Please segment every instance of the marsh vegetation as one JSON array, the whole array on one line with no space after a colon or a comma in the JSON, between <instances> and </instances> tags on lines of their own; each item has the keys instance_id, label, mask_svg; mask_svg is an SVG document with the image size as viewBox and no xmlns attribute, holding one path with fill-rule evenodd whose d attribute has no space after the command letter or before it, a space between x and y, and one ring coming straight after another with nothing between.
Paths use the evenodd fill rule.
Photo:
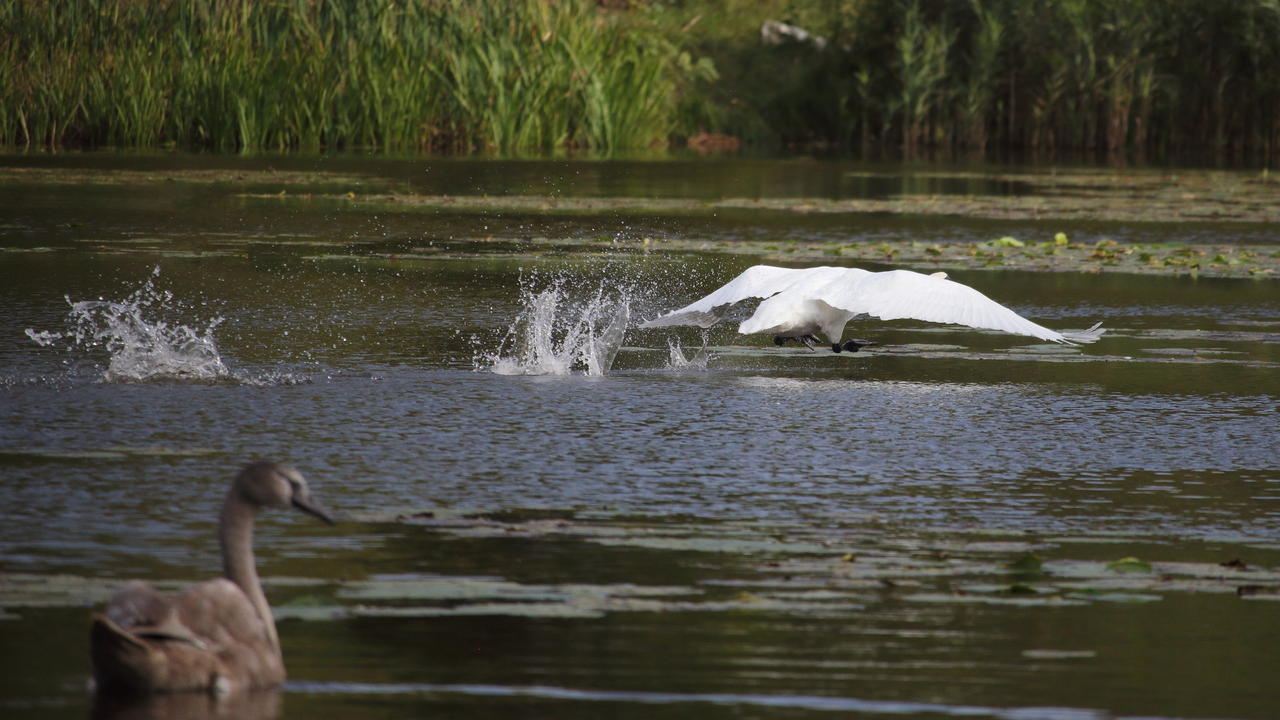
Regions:
<instances>
[{"instance_id":1,"label":"marsh vegetation","mask_svg":"<svg viewBox=\"0 0 1280 720\"><path fill-rule=\"evenodd\" d=\"M177 146L242 150L366 148L517 153L583 149L616 154L721 133L762 148L796 144L860 151L1084 152L1181 157L1201 153L1251 164L1273 161L1280 146L1280 5L1273 0L1220 3L1154 3L1141 1L1055 0L1032 4L969 0L900 3L886 0L804 0L594 3L581 0L472 3L453 0L394 2L165 2L8 0L0 4L0 73L10 80L0 90L0 143L10 146ZM762 42L761 27L768 20L785 20L805 29L807 38Z\"/></svg>"}]
</instances>

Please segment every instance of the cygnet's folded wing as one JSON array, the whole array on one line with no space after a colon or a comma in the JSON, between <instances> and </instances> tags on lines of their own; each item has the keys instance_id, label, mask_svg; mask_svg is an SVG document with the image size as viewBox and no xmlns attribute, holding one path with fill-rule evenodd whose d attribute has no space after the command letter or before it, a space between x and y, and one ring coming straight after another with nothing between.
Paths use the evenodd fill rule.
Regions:
<instances>
[{"instance_id":1,"label":"cygnet's folded wing","mask_svg":"<svg viewBox=\"0 0 1280 720\"><path fill-rule=\"evenodd\" d=\"M998 330L1060 343L1090 343L1096 341L1104 331L1097 324L1083 332L1063 333L1046 328L1022 317L972 288L945 278L925 275L907 270L894 270L834 279L822 285L810 286L807 291L809 297L849 312L866 314L884 320L913 319L939 323L958 324L976 328Z\"/></svg>"},{"instance_id":2,"label":"cygnet's folded wing","mask_svg":"<svg viewBox=\"0 0 1280 720\"><path fill-rule=\"evenodd\" d=\"M645 328L685 325L707 328L717 323L734 304L752 298L766 298L788 290L825 286L828 282L844 277L850 272L868 274L872 273L855 268L819 267L799 269L760 265L749 268L717 290L691 304L643 323L638 327Z\"/></svg>"}]
</instances>

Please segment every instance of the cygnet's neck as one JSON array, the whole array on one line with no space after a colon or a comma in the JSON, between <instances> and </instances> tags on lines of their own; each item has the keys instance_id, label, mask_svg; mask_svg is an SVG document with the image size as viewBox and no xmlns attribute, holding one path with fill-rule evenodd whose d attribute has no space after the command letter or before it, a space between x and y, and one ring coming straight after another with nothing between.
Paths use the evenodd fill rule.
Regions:
<instances>
[{"instance_id":1,"label":"cygnet's neck","mask_svg":"<svg viewBox=\"0 0 1280 720\"><path fill-rule=\"evenodd\" d=\"M278 637L270 607L265 597L256 569L256 563L253 551L253 530L256 508L241 498L234 486L228 493L222 509L220 524L220 539L225 577L241 588L256 611L265 628L271 645L278 655L280 651Z\"/></svg>"}]
</instances>

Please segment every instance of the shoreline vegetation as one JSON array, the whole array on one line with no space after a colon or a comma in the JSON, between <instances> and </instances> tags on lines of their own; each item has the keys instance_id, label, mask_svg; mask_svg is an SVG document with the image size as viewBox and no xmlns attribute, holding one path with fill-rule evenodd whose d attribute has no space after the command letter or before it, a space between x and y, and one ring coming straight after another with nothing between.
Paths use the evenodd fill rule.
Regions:
<instances>
[{"instance_id":1,"label":"shoreline vegetation","mask_svg":"<svg viewBox=\"0 0 1280 720\"><path fill-rule=\"evenodd\" d=\"M510 0L490 4L457 0L285 0L269 3L246 0L0 0L0 145L11 148L122 147L314 152L347 149L464 153L537 154L587 150L602 155L682 144L699 150L800 147L853 153L916 156L945 152L985 155L1082 153L1115 159L1206 157L1243 165L1270 166L1280 153L1280 0L1153 2L1146 0L1047 0L1031 4L993 0L670 0Z\"/></svg>"}]
</instances>

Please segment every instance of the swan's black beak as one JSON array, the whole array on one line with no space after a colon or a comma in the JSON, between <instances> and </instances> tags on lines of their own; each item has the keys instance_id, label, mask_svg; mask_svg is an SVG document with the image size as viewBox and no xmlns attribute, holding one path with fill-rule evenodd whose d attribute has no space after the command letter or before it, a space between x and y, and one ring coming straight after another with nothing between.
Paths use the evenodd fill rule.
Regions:
<instances>
[{"instance_id":1,"label":"swan's black beak","mask_svg":"<svg viewBox=\"0 0 1280 720\"><path fill-rule=\"evenodd\" d=\"M306 513L316 517L330 525L335 524L335 521L331 513L308 495L302 496L295 494L292 501L294 507Z\"/></svg>"}]
</instances>

